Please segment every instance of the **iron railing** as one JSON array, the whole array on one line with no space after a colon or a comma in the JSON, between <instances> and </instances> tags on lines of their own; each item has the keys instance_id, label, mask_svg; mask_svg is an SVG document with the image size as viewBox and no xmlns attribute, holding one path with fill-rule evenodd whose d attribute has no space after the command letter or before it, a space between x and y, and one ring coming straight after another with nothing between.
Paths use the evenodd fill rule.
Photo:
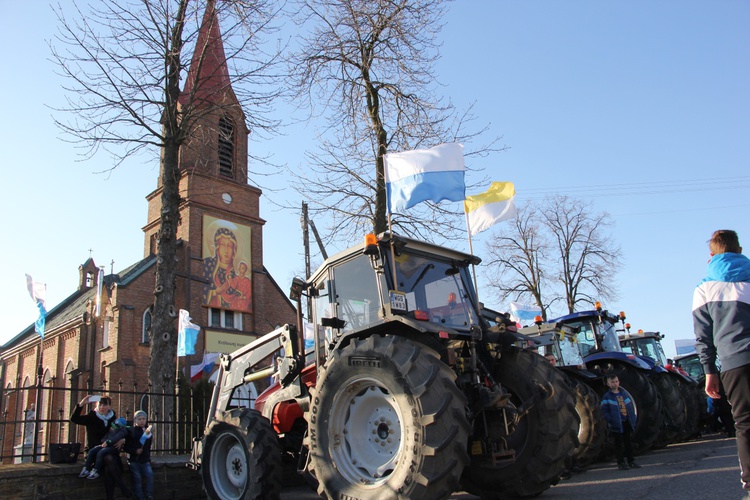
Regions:
<instances>
[{"instance_id":1,"label":"iron railing","mask_svg":"<svg viewBox=\"0 0 750 500\"><path fill-rule=\"evenodd\" d=\"M86 392L79 389L56 387L52 378L46 386L6 387L0 391L0 464L49 461L50 443L78 443L85 444L85 427L70 423L69 418L76 405ZM97 394L105 394L111 397L113 410L131 423L135 411L142 410L147 411L149 424L154 425L154 440L152 444L152 454L187 454L191 452L193 438L202 436L210 403L212 384L204 380L194 386L183 382L177 387L165 387L153 388L150 383L143 391L136 383L126 389L120 381L115 389L110 386L110 390L91 392ZM158 408L174 408L165 415L160 415ZM38 416L34 405L38 400L41 411Z\"/></svg>"}]
</instances>

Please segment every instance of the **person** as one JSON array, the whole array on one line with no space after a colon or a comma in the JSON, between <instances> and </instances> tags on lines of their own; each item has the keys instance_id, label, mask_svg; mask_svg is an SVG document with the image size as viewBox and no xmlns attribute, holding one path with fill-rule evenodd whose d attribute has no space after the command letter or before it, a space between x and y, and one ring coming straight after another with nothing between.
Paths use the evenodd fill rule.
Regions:
<instances>
[{"instance_id":1,"label":"person","mask_svg":"<svg viewBox=\"0 0 750 500\"><path fill-rule=\"evenodd\" d=\"M112 422L109 432L102 439L101 444L89 449L83 469L78 477L86 477L89 479L95 479L99 477L103 470L105 457L109 454L117 455L119 451L114 445L128 436L127 421L121 417Z\"/></svg>"},{"instance_id":2,"label":"person","mask_svg":"<svg viewBox=\"0 0 750 500\"><path fill-rule=\"evenodd\" d=\"M697 354L706 374L705 389L707 395L715 399L721 399L720 381L724 387L734 421L737 447L743 489L750 497L750 259L743 255L737 233L732 230L716 230L708 243L711 258L708 265L706 276L694 291L692 312ZM717 365L717 359L722 364L720 375Z\"/></svg>"},{"instance_id":3,"label":"person","mask_svg":"<svg viewBox=\"0 0 750 500\"><path fill-rule=\"evenodd\" d=\"M602 414L608 425L610 433L613 437L616 457L619 469L625 470L642 467L634 461L631 439L632 432L635 428L637 420L631 395L625 389L621 388L618 376L614 374L608 374L605 379L609 389L602 397L601 402Z\"/></svg>"},{"instance_id":4,"label":"person","mask_svg":"<svg viewBox=\"0 0 750 500\"><path fill-rule=\"evenodd\" d=\"M206 306L229 309L236 298L236 292L232 285L233 280L237 277L234 268L234 259L237 253L238 243L235 235L229 228L219 228L214 235L215 255L204 259L204 277L207 281L204 291L204 302Z\"/></svg>"},{"instance_id":5,"label":"person","mask_svg":"<svg viewBox=\"0 0 750 500\"><path fill-rule=\"evenodd\" d=\"M150 456L150 450L153 439L153 430L151 425L146 426L147 420L147 412L140 410L134 414L134 426L131 430L126 440L125 449L128 454L130 467L135 495L138 500L153 499L153 489L154 479ZM145 497L143 490L143 481L145 478Z\"/></svg>"},{"instance_id":6,"label":"person","mask_svg":"<svg viewBox=\"0 0 750 500\"><path fill-rule=\"evenodd\" d=\"M86 426L86 445L84 449L86 451L100 444L102 439L108 431L111 424L117 417L111 406L111 399L106 396L98 396L86 395L77 405L70 418L71 423ZM122 491L126 491L122 478L122 463L118 456L108 454L104 460L105 493L107 500L113 499L116 484ZM84 405L96 403L96 407L92 410L83 414ZM119 449L124 445L124 439L114 445Z\"/></svg>"},{"instance_id":7,"label":"person","mask_svg":"<svg viewBox=\"0 0 750 500\"><path fill-rule=\"evenodd\" d=\"M86 444L85 451L99 445L104 437L107 433L111 424L116 418L116 414L111 407L111 399L106 396L95 396L87 395L77 404L70 418L70 422L85 426L86 430ZM83 414L84 405L96 403L96 407L92 410L85 414Z\"/></svg>"},{"instance_id":8,"label":"person","mask_svg":"<svg viewBox=\"0 0 750 500\"><path fill-rule=\"evenodd\" d=\"M544 356L547 361L554 367L556 366L556 359L553 353L548 353Z\"/></svg>"}]
</instances>

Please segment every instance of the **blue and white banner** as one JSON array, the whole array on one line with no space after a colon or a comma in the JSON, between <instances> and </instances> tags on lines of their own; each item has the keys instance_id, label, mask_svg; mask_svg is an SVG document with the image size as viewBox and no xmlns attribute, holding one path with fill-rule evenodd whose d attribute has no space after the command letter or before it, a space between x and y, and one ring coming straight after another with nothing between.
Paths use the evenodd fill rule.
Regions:
<instances>
[{"instance_id":1,"label":"blue and white banner","mask_svg":"<svg viewBox=\"0 0 750 500\"><path fill-rule=\"evenodd\" d=\"M525 321L533 321L536 316L541 316L542 312L541 308L534 306L527 305L514 302L510 302L510 314L512 319L513 319L518 323L522 323Z\"/></svg>"},{"instance_id":2,"label":"blue and white banner","mask_svg":"<svg viewBox=\"0 0 750 500\"><path fill-rule=\"evenodd\" d=\"M432 148L385 154L384 158L385 168L385 179L389 213L405 210L423 201L439 202L443 200L460 201L465 200L465 167L461 143L445 143Z\"/></svg>"},{"instance_id":3,"label":"blue and white banner","mask_svg":"<svg viewBox=\"0 0 750 500\"><path fill-rule=\"evenodd\" d=\"M39 311L39 316L35 323L35 331L43 340L45 331L47 310L46 309L46 284L35 282L30 275L26 274L27 288L31 297L35 302Z\"/></svg>"},{"instance_id":4,"label":"blue and white banner","mask_svg":"<svg viewBox=\"0 0 750 500\"><path fill-rule=\"evenodd\" d=\"M191 322L191 318L188 311L180 308L179 313L178 340L177 356L183 356L195 354L195 346L200 328L200 327Z\"/></svg>"}]
</instances>

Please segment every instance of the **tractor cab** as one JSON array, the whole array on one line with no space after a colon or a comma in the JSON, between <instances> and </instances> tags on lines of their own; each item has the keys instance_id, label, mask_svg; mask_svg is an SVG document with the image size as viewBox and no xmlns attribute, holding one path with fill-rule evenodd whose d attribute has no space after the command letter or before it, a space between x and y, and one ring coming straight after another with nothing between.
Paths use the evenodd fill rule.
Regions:
<instances>
[{"instance_id":1,"label":"tractor cab","mask_svg":"<svg viewBox=\"0 0 750 500\"><path fill-rule=\"evenodd\" d=\"M654 360L655 364L662 367L667 366L667 358L662 348L661 341L665 336L659 332L645 332L641 329L635 334L630 334L630 324L626 324L626 329L627 333L621 334L618 337L622 350L638 356L642 356L650 358Z\"/></svg>"}]
</instances>

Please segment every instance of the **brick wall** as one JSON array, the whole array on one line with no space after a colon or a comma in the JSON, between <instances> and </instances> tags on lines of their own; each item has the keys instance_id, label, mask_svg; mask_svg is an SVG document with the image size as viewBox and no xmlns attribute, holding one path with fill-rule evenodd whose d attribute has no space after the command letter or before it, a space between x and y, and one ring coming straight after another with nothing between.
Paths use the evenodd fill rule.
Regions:
<instances>
[{"instance_id":1,"label":"brick wall","mask_svg":"<svg viewBox=\"0 0 750 500\"><path fill-rule=\"evenodd\" d=\"M7 499L40 500L98 500L105 497L104 479L89 480L77 477L83 464L81 460L76 464L52 464L48 463L5 465L0 469L0 498ZM200 473L186 467L187 457L169 457L165 460L154 460L152 465L154 472L154 499L179 499L184 500L205 499ZM126 464L123 479L128 488L132 486L132 480ZM118 488L115 494L115 498L125 498Z\"/></svg>"}]
</instances>

